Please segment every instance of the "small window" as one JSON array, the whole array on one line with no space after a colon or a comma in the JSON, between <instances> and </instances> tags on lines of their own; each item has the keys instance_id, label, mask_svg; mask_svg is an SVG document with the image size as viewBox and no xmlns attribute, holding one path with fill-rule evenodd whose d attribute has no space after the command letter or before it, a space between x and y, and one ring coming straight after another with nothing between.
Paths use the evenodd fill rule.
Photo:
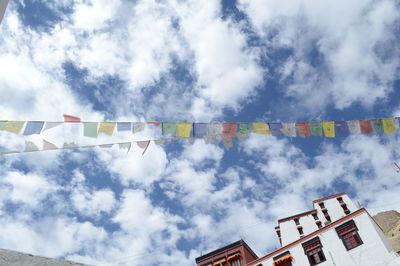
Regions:
<instances>
[{"instance_id":1,"label":"small window","mask_svg":"<svg viewBox=\"0 0 400 266\"><path fill-rule=\"evenodd\" d=\"M317 224L318 228L322 228L322 224L321 221L316 221L316 226Z\"/></svg>"},{"instance_id":2,"label":"small window","mask_svg":"<svg viewBox=\"0 0 400 266\"><path fill-rule=\"evenodd\" d=\"M325 207L324 203L322 202L320 202L319 205L321 209L324 209Z\"/></svg>"},{"instance_id":3,"label":"small window","mask_svg":"<svg viewBox=\"0 0 400 266\"><path fill-rule=\"evenodd\" d=\"M300 225L299 220L299 218L295 218L297 219L294 219L294 221L296 225Z\"/></svg>"},{"instance_id":4,"label":"small window","mask_svg":"<svg viewBox=\"0 0 400 266\"><path fill-rule=\"evenodd\" d=\"M315 238L303 244L304 251L308 258L310 265L316 265L326 261L326 259L323 252L321 243L318 237Z\"/></svg>"},{"instance_id":5,"label":"small window","mask_svg":"<svg viewBox=\"0 0 400 266\"><path fill-rule=\"evenodd\" d=\"M362 244L364 244L363 243L357 231L359 231L358 230L353 220L348 222L336 228L339 238L341 238L344 245L347 250L350 250Z\"/></svg>"},{"instance_id":6,"label":"small window","mask_svg":"<svg viewBox=\"0 0 400 266\"><path fill-rule=\"evenodd\" d=\"M344 203L342 197L338 197L337 199L339 203Z\"/></svg>"},{"instance_id":7,"label":"small window","mask_svg":"<svg viewBox=\"0 0 400 266\"><path fill-rule=\"evenodd\" d=\"M303 229L302 227L299 227L297 228L300 235L303 235L304 234Z\"/></svg>"},{"instance_id":8,"label":"small window","mask_svg":"<svg viewBox=\"0 0 400 266\"><path fill-rule=\"evenodd\" d=\"M317 213L313 213L312 215L314 219L314 220L318 220L318 218Z\"/></svg>"}]
</instances>

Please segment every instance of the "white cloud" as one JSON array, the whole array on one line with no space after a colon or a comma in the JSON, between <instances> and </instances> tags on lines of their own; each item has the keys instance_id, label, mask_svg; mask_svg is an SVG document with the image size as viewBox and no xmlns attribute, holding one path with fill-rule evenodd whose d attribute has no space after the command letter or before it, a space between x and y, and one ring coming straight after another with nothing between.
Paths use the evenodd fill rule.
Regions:
<instances>
[{"instance_id":1,"label":"white cloud","mask_svg":"<svg viewBox=\"0 0 400 266\"><path fill-rule=\"evenodd\" d=\"M334 1L327 1L316 3L312 1L295 1L288 5L281 1L269 1L259 0L253 1L241 0L239 6L241 10L245 12L258 34L263 37L267 45L273 49L281 47L293 49L293 54L282 68L283 77L289 79L283 83L285 95L293 97L309 111L319 112L332 102L337 109L345 108L358 101L366 106L371 106L378 101L386 99L388 94L393 90L392 83L396 78L396 70L400 61L396 59L399 53L398 49L385 48L396 40L394 32L394 23L398 20L399 15L395 1L366 1L362 2ZM311 60L317 56L318 52L321 62L314 66Z\"/></svg>"}]
</instances>

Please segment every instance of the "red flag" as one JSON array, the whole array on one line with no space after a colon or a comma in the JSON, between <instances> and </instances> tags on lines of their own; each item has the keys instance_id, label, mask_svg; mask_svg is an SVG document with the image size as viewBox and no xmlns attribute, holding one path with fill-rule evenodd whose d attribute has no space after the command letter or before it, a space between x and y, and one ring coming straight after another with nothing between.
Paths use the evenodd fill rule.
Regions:
<instances>
[{"instance_id":1,"label":"red flag","mask_svg":"<svg viewBox=\"0 0 400 266\"><path fill-rule=\"evenodd\" d=\"M223 123L223 134L225 134L231 137L233 137L237 136L237 123Z\"/></svg>"},{"instance_id":2,"label":"red flag","mask_svg":"<svg viewBox=\"0 0 400 266\"><path fill-rule=\"evenodd\" d=\"M296 128L299 133L300 136L303 137L307 137L311 136L310 125L309 127L309 122L296 122Z\"/></svg>"},{"instance_id":3,"label":"red flag","mask_svg":"<svg viewBox=\"0 0 400 266\"><path fill-rule=\"evenodd\" d=\"M365 134L373 133L372 124L371 126L371 121L369 120L359 120L360 128L361 129L361 133L367 133Z\"/></svg>"},{"instance_id":4,"label":"red flag","mask_svg":"<svg viewBox=\"0 0 400 266\"><path fill-rule=\"evenodd\" d=\"M73 116L69 115L65 115L64 113L63 118L64 116L64 122L81 122L80 118L78 117Z\"/></svg>"},{"instance_id":5,"label":"red flag","mask_svg":"<svg viewBox=\"0 0 400 266\"><path fill-rule=\"evenodd\" d=\"M148 121L145 123L149 124L153 124L157 126L158 126L162 123L161 122L155 121Z\"/></svg>"}]
</instances>

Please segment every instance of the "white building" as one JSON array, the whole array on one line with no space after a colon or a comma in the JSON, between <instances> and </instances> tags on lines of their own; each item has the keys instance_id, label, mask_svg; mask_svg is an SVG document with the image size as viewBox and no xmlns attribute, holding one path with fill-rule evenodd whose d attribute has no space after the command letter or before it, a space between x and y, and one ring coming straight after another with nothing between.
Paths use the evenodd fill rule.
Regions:
<instances>
[{"instance_id":1,"label":"white building","mask_svg":"<svg viewBox=\"0 0 400 266\"><path fill-rule=\"evenodd\" d=\"M317 265L325 266L329 265L346 266L361 265L365 266L374 265L380 265L384 266L393 265L400 265L400 258L393 250L380 228L364 208L358 208L345 193L341 193L313 201L313 210L278 220L278 226L275 228L281 243L282 247L266 255L245 265L257 266L274 265L278 266L301 265Z\"/></svg>"}]
</instances>

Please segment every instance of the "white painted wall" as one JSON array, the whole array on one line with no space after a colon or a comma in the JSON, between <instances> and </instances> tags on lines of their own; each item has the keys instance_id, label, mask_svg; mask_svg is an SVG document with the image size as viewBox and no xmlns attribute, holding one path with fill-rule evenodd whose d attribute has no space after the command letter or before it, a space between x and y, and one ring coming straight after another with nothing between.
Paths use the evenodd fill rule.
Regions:
<instances>
[{"instance_id":1,"label":"white painted wall","mask_svg":"<svg viewBox=\"0 0 400 266\"><path fill-rule=\"evenodd\" d=\"M333 198L322 201L324 203L325 207L327 210L332 222L346 216L343 209L340 204L336 197L334 198ZM348 194L345 194L340 196L346 204L351 213L359 209L347 195ZM323 224L327 222L323 213L319 205L320 202L316 203L313 203L313 207L318 211L318 215L323 223Z\"/></svg>"},{"instance_id":2,"label":"white painted wall","mask_svg":"<svg viewBox=\"0 0 400 266\"><path fill-rule=\"evenodd\" d=\"M301 237L297 229L297 224L296 226L294 219L279 223L281 234L282 246L284 246L297 240ZM299 223L303 228L303 235L306 235L311 233L319 229L315 222L315 220L311 214L307 215L306 215L299 218Z\"/></svg>"},{"instance_id":3,"label":"white painted wall","mask_svg":"<svg viewBox=\"0 0 400 266\"><path fill-rule=\"evenodd\" d=\"M334 227L318 235L320 239L326 259L326 261L318 265L325 266L331 265L340 266L366 266L375 266L373 265L385 266L400 265L400 258L392 250L380 233L379 229L368 213L364 212L352 218L358 228L358 232L363 242L363 244L351 250L347 251L342 241L337 234ZM290 248L289 251L294 258L293 265L310 265L301 244L299 244ZM272 265L273 259L272 258L262 261L262 265ZM309 241L308 239L303 242Z\"/></svg>"}]
</instances>

